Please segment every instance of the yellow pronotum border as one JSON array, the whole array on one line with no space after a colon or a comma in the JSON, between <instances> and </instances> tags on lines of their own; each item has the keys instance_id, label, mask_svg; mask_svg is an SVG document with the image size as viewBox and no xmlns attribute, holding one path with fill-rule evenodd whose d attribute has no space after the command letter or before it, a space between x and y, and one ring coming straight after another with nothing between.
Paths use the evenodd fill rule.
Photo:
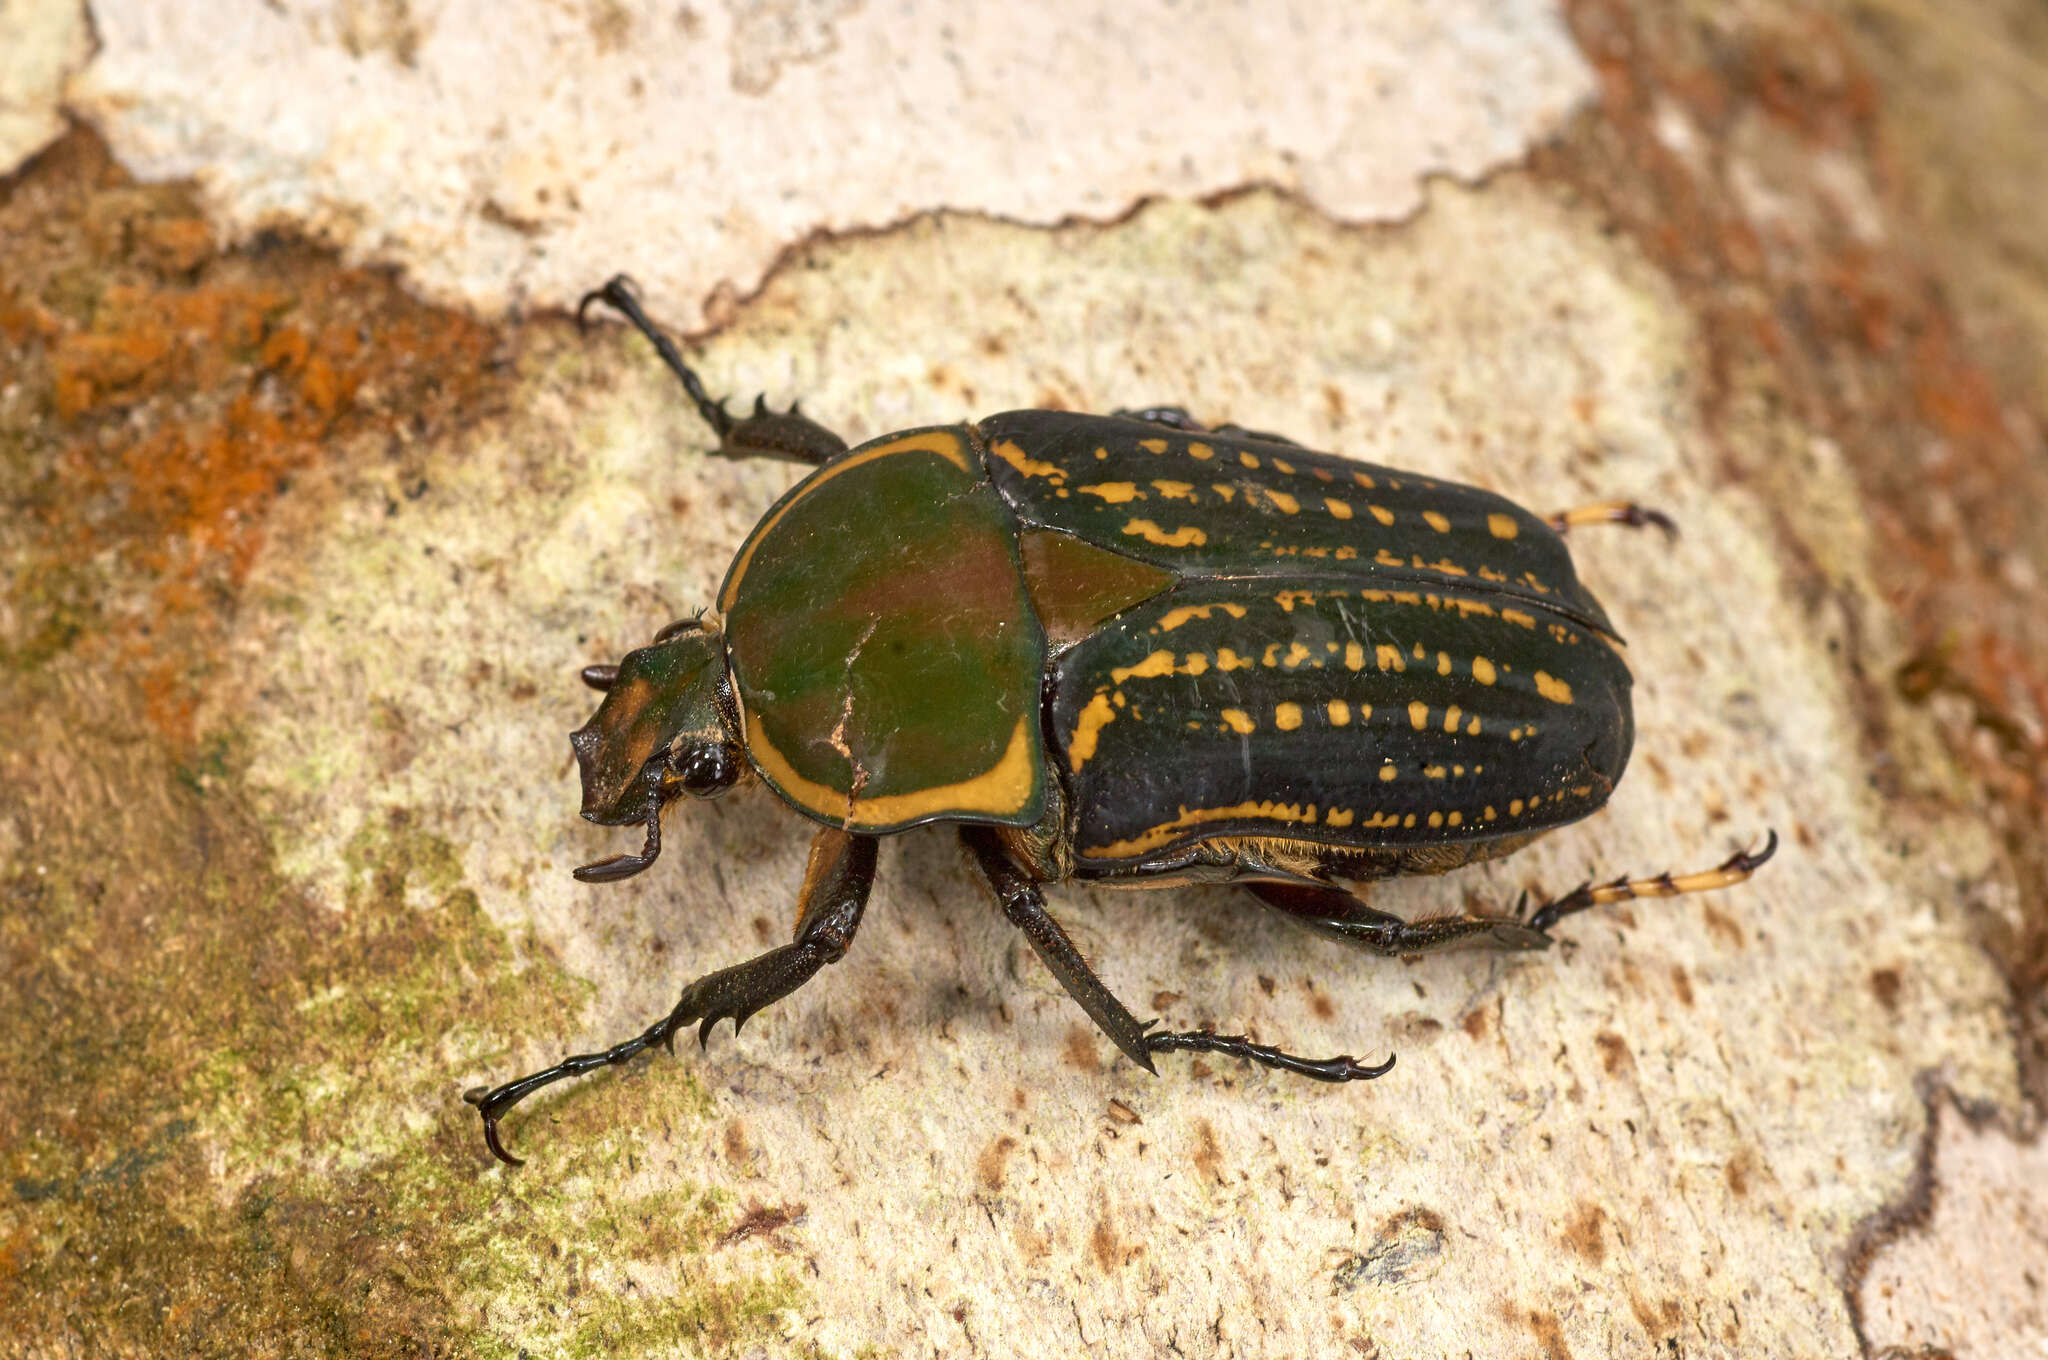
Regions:
<instances>
[{"instance_id":1,"label":"yellow pronotum border","mask_svg":"<svg viewBox=\"0 0 2048 1360\"><path fill-rule=\"evenodd\" d=\"M801 776L768 740L758 717L750 712L745 717L748 752L769 782L786 798L819 819L852 831L880 831L943 815L980 814L995 817L1014 817L1028 806L1036 787L1038 770L1025 718L1018 719L1004 754L989 770L960 782L904 794L859 798Z\"/></svg>"}]
</instances>

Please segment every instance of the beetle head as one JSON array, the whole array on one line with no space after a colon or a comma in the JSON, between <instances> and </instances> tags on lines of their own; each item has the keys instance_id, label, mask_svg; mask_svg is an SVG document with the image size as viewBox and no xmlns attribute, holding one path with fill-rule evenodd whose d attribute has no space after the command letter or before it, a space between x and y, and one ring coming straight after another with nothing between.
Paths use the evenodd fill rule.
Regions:
<instances>
[{"instance_id":1,"label":"beetle head","mask_svg":"<svg viewBox=\"0 0 2048 1360\"><path fill-rule=\"evenodd\" d=\"M692 618L662 629L652 644L629 653L616 667L588 667L582 678L607 695L589 722L569 735L583 782L582 816L601 825L646 824L647 845L638 856L620 856L578 869L575 876L586 882L623 878L646 869L659 854L659 810L680 793L712 798L735 784L745 768L743 754L731 733L726 714L731 710L722 634L711 624Z\"/></svg>"}]
</instances>

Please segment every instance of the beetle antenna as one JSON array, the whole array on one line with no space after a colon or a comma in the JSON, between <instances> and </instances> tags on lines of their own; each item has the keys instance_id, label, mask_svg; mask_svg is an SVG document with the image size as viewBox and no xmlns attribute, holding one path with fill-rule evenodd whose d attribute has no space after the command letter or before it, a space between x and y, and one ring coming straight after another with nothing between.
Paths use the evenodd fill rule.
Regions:
<instances>
[{"instance_id":1,"label":"beetle antenna","mask_svg":"<svg viewBox=\"0 0 2048 1360\"><path fill-rule=\"evenodd\" d=\"M665 365L677 376L700 415L722 444L736 423L720 403L710 398L697 374L684 361L674 342L648 316L639 303L637 285L625 274L617 274L600 288L584 295L579 301L576 314L579 327L586 325L586 311L593 302L602 301L624 316L653 346Z\"/></svg>"},{"instance_id":2,"label":"beetle antenna","mask_svg":"<svg viewBox=\"0 0 2048 1360\"><path fill-rule=\"evenodd\" d=\"M619 855L574 869L573 876L579 881L587 883L616 881L637 875L651 866L659 857L661 846L660 820L661 801L656 797L651 799L646 822L646 837L641 851L636 855Z\"/></svg>"}]
</instances>

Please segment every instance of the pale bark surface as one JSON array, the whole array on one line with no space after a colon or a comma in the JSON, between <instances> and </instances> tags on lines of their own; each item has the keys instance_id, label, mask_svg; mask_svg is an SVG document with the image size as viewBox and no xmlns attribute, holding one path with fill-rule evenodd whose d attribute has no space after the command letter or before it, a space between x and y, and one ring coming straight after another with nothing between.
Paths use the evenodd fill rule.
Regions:
<instances>
[{"instance_id":1,"label":"pale bark surface","mask_svg":"<svg viewBox=\"0 0 2048 1360\"><path fill-rule=\"evenodd\" d=\"M831 150L854 108L799 97L856 83L892 34L910 72L970 69L990 31L917 22L922 6L738 5L649 19L607 6L530 25L379 6L250 13L245 89L150 5L108 6L70 111L92 120L0 185L0 543L12 579L0 620L11 738L0 758L7 1101L0 1103L0 1307L29 1354L1626 1355L2024 1354L2048 1339L2040 1140L2042 524L2048 268L2005 216L2040 210L2047 35L2023 8L1757 5L1701 18L1593 0L1570 6L1379 7L1368 45L1393 82L1346 98L1356 140L1325 126L1350 33L1224 41L1251 11L1130 45L1122 104L1165 110L1145 138L1090 141L1090 90L896 75L854 146L938 137L905 88L952 90L971 134L887 170ZM583 338L556 308L621 266L644 278L715 391L803 406L851 439L1030 404L1092 410L1169 401L1338 452L1495 488L1538 510L1627 496L1671 511L1683 537L1584 532L1578 566L1624 632L1636 681L1636 761L1607 810L1502 863L1374 889L1374 904L1414 916L1562 893L1584 878L1703 867L1774 826L1785 849L1745 888L1578 917L1551 955L1379 962L1294 930L1237 893L1053 891L1054 910L1139 1013L1400 1063L1382 1082L1330 1089L1212 1059L1138 1073L1087 1026L938 831L894 841L850 957L747 1028L546 1094L507 1121L522 1171L491 1163L459 1092L627 1035L666 1009L679 983L781 939L802 870L807 824L759 789L670 813L662 863L628 885L578 886L567 872L635 840L581 823L565 737L595 702L573 677L710 600L736 545L797 472L703 458L705 432L644 344L612 327ZM635 35L703 78L646 127L613 105ZM489 57L505 90L571 120L538 143L466 90ZM1074 24L1068 71L1108 69L1115 35ZM680 136L680 109L736 132Z\"/></svg>"}]
</instances>

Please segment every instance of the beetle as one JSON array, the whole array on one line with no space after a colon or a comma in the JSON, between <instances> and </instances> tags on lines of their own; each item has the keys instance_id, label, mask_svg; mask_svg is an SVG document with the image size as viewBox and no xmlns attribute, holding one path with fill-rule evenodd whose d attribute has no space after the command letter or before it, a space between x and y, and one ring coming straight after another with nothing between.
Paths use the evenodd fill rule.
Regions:
<instances>
[{"instance_id":1,"label":"beetle","mask_svg":"<svg viewBox=\"0 0 2048 1360\"><path fill-rule=\"evenodd\" d=\"M696 1023L700 1045L721 1018L740 1026L847 953L872 888L880 839L931 823L950 823L1000 906L1069 994L1126 1057L1151 1072L1158 1053L1206 1050L1333 1083L1377 1078L1394 1064L1306 1058L1240 1035L1160 1031L1138 1020L1098 977L1045 906L1043 886L1071 881L1130 887L1232 883L1314 931L1389 957L1461 946L1543 950L1561 919L1602 903L1723 888L1743 881L1772 855L1778 837L1701 873L1585 884L1535 909L1411 922L1368 906L1351 885L1498 858L1604 804L1632 751L1631 677L1610 618L1576 575L1563 534L1588 521L1674 527L1658 513L1618 502L1542 519L1496 493L1313 451L1271 433L1202 425L1176 406L1096 416L1035 409L893 433L854 448L795 408L733 417L706 389L621 275L581 300L615 308L651 342L729 458L778 457L813 465L743 542L716 597L716 612L671 623L617 663L583 670L604 700L571 740L590 822L644 828L643 848L575 870L585 883L626 879L657 861L663 808L757 779L816 826L791 942L691 982L670 1014L629 1040L494 1088L468 1091L494 1155L517 1166L498 1136L503 1113L546 1084L627 1060Z\"/></svg>"}]
</instances>

